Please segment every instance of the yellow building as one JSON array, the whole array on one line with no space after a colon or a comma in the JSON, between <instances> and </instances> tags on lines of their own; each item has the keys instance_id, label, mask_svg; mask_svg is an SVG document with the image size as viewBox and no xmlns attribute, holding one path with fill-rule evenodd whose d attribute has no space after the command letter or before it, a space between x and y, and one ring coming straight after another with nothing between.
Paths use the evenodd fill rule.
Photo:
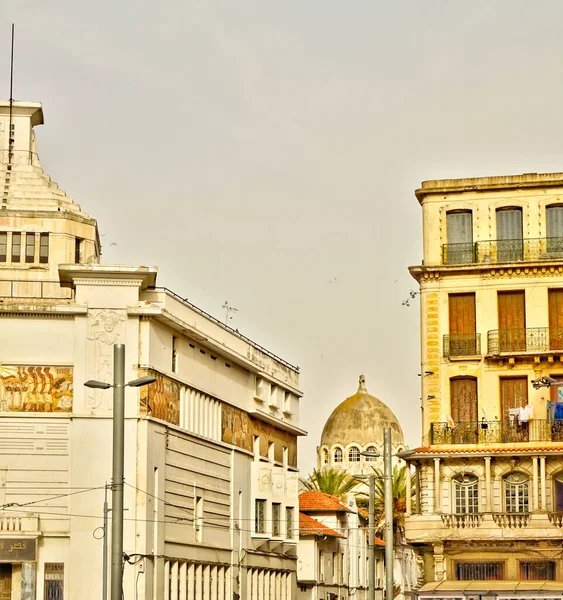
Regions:
<instances>
[{"instance_id":1,"label":"yellow building","mask_svg":"<svg viewBox=\"0 0 563 600\"><path fill-rule=\"evenodd\" d=\"M418 547L424 558L425 582L419 592L420 598L460 598L470 596L494 598L536 598L541 590L552 598L563 598L563 577L563 403L558 402L562 388L532 388L532 379L547 375L563 380L563 173L426 181L416 193L423 210L423 264L409 269L420 285L421 317L422 447L401 454L411 464L416 488L415 501L407 504L406 541Z\"/></svg>"}]
</instances>

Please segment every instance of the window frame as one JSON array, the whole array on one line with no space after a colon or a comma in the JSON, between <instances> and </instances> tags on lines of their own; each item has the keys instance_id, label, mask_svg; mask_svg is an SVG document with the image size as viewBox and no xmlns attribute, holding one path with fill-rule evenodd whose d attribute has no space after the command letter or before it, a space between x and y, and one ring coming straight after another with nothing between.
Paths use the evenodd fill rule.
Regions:
<instances>
[{"instance_id":1,"label":"window frame","mask_svg":"<svg viewBox=\"0 0 563 600\"><path fill-rule=\"evenodd\" d=\"M21 250L22 232L12 232L11 248L10 261L13 263L21 263Z\"/></svg>"},{"instance_id":2,"label":"window frame","mask_svg":"<svg viewBox=\"0 0 563 600\"><path fill-rule=\"evenodd\" d=\"M42 232L39 236L39 264L47 264L49 261L50 237L48 232ZM44 243L46 240L46 244Z\"/></svg>"},{"instance_id":3,"label":"window frame","mask_svg":"<svg viewBox=\"0 0 563 600\"><path fill-rule=\"evenodd\" d=\"M336 447L333 452L333 462L336 463L342 463L343 461L343 452L342 448L338 447Z\"/></svg>"},{"instance_id":4,"label":"window frame","mask_svg":"<svg viewBox=\"0 0 563 600\"><path fill-rule=\"evenodd\" d=\"M352 446L348 451L348 462L360 462L361 458L360 454L360 450L357 446Z\"/></svg>"},{"instance_id":5,"label":"window frame","mask_svg":"<svg viewBox=\"0 0 563 600\"><path fill-rule=\"evenodd\" d=\"M504 498L504 502L505 512L512 514L526 514L530 512L529 498L530 492L530 479L528 475L519 471L514 471L503 476ZM522 477L520 481L510 481L509 478L518 476Z\"/></svg>"},{"instance_id":6,"label":"window frame","mask_svg":"<svg viewBox=\"0 0 563 600\"><path fill-rule=\"evenodd\" d=\"M290 540L294 538L294 529L293 525L294 515L294 507L287 506L285 509L286 519L286 538Z\"/></svg>"},{"instance_id":7,"label":"window frame","mask_svg":"<svg viewBox=\"0 0 563 600\"><path fill-rule=\"evenodd\" d=\"M8 248L8 233L3 231L1 232L0 233L0 263L4 263L7 262ZM4 250L3 254L2 252L2 247Z\"/></svg>"},{"instance_id":8,"label":"window frame","mask_svg":"<svg viewBox=\"0 0 563 600\"><path fill-rule=\"evenodd\" d=\"M63 600L64 596L64 562L49 562L44 564L44 600ZM54 590L55 594L51 593L50 586L51 588L50 582L58 582L59 586L52 586L60 590Z\"/></svg>"},{"instance_id":9,"label":"window frame","mask_svg":"<svg viewBox=\"0 0 563 600\"><path fill-rule=\"evenodd\" d=\"M557 577L557 567L556 560L544 559L519 560L518 565L519 579L526 581L537 580L556 581ZM538 568L539 565L543 565L542 569L547 570L546 574L540 577L530 576L530 570L532 575L538 575L538 573L533 570Z\"/></svg>"},{"instance_id":10,"label":"window frame","mask_svg":"<svg viewBox=\"0 0 563 600\"><path fill-rule=\"evenodd\" d=\"M35 233L26 232L25 239L25 264L31 264L35 263ZM30 248L32 251L30 254Z\"/></svg>"},{"instance_id":11,"label":"window frame","mask_svg":"<svg viewBox=\"0 0 563 600\"><path fill-rule=\"evenodd\" d=\"M377 448L373 445L371 445L367 447L365 451L368 452L376 454L378 453ZM373 456L364 456L365 460L370 462L378 460L377 459L377 458Z\"/></svg>"},{"instance_id":12,"label":"window frame","mask_svg":"<svg viewBox=\"0 0 563 600\"><path fill-rule=\"evenodd\" d=\"M281 503L273 502L272 505L272 537L277 538L281 537Z\"/></svg>"},{"instance_id":13,"label":"window frame","mask_svg":"<svg viewBox=\"0 0 563 600\"><path fill-rule=\"evenodd\" d=\"M452 478L453 490L452 499L453 501L452 512L457 515L462 515L475 514L479 513L479 478L473 474L458 474ZM464 481L467 477L471 481ZM463 510L458 509L463 508Z\"/></svg>"},{"instance_id":14,"label":"window frame","mask_svg":"<svg viewBox=\"0 0 563 600\"><path fill-rule=\"evenodd\" d=\"M266 535L266 521L267 501L264 499L255 499L255 513L254 517L255 522L254 533L257 535Z\"/></svg>"}]
</instances>

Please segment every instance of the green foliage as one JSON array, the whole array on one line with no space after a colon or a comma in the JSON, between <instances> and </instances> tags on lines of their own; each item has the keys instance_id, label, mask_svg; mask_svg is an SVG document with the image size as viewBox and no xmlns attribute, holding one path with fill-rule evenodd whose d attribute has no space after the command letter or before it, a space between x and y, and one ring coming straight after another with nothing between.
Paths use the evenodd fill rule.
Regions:
<instances>
[{"instance_id":1,"label":"green foliage","mask_svg":"<svg viewBox=\"0 0 563 600\"><path fill-rule=\"evenodd\" d=\"M407 488L406 481L406 472L407 466L400 467L396 465L393 470L392 483L393 527L395 531L404 529L405 520ZM375 486L374 505L376 530L383 531L385 520L385 484L383 472L380 469L374 468L375 478ZM368 503L368 495L362 494L361 502L357 501L363 507L367 507ZM414 495L414 483L412 480L410 489L411 499Z\"/></svg>"},{"instance_id":2,"label":"green foliage","mask_svg":"<svg viewBox=\"0 0 563 600\"><path fill-rule=\"evenodd\" d=\"M342 500L344 499L346 495L352 492L359 482L357 478L348 474L344 471L330 468L326 468L321 470L314 469L307 479L301 480L306 489L311 490L318 490L325 493L330 494Z\"/></svg>"}]
</instances>

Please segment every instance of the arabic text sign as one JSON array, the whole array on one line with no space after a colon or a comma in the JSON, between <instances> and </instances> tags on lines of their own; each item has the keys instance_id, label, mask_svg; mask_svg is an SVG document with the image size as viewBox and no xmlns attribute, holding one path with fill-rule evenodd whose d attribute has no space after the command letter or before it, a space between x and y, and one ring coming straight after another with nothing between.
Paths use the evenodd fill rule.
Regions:
<instances>
[{"instance_id":1,"label":"arabic text sign","mask_svg":"<svg viewBox=\"0 0 563 600\"><path fill-rule=\"evenodd\" d=\"M36 561L36 539L32 538L6 538L0 537L0 562L13 562Z\"/></svg>"}]
</instances>

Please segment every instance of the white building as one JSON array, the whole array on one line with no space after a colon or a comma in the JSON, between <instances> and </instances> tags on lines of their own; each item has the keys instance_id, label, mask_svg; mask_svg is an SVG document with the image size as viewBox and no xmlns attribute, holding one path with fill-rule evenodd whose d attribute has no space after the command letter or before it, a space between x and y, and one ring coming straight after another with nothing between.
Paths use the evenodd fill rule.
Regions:
<instances>
[{"instance_id":1,"label":"white building","mask_svg":"<svg viewBox=\"0 0 563 600\"><path fill-rule=\"evenodd\" d=\"M298 554L298 592L296 598L300 600L339 600L343 598L354 598L354 600L365 600L368 596L368 525L367 514L357 507L353 497L346 503L331 495L315 490L301 492L299 499L300 523ZM383 575L384 542L376 539L376 562L375 566L376 600L382 599L384 573Z\"/></svg>"},{"instance_id":2,"label":"white building","mask_svg":"<svg viewBox=\"0 0 563 600\"><path fill-rule=\"evenodd\" d=\"M83 384L88 378L111 382L113 375L112 347L117 342L126 344L126 381L151 373L158 382L142 389L126 388L125 527L124 598L177 600L286 599L294 597L298 530L297 436L305 434L299 427L299 370L163 287L156 288L157 268L145 266L101 265L97 224L44 174L36 154L33 127L44 122L40 103L4 102L0 104L0 576L0 599L94 599L102 597L102 543L99 539L105 484L111 480L112 391L86 389Z\"/></svg>"}]
</instances>

